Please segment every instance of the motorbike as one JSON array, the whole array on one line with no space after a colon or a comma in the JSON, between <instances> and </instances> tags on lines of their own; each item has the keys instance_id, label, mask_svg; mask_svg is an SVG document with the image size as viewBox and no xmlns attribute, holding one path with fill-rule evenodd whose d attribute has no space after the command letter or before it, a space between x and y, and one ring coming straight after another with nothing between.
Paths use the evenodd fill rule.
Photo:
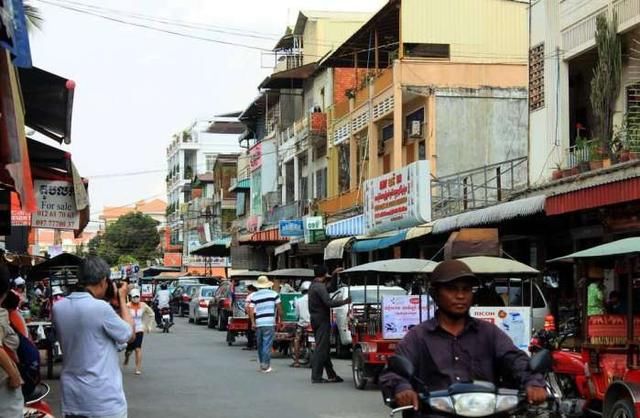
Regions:
<instances>
[{"instance_id":1,"label":"motorbike","mask_svg":"<svg viewBox=\"0 0 640 418\"><path fill-rule=\"evenodd\" d=\"M310 363L311 357L315 348L315 340L313 332L311 326L307 326L303 331L300 343L298 362L302 365L307 365ZM292 352L292 357L295 361L295 353Z\"/></svg>"},{"instance_id":2,"label":"motorbike","mask_svg":"<svg viewBox=\"0 0 640 418\"><path fill-rule=\"evenodd\" d=\"M576 330L573 326L564 327L562 332L546 329L540 330L532 339L529 346L529 351L534 354L544 350L549 352L553 361L553 367L544 375L548 389L556 401L558 411L561 416L580 416L589 411L589 404L588 369L580 353L561 349L563 343L566 339L574 336Z\"/></svg>"},{"instance_id":3,"label":"motorbike","mask_svg":"<svg viewBox=\"0 0 640 418\"><path fill-rule=\"evenodd\" d=\"M388 358L388 369L409 381L418 394L419 402L419 409L423 415L439 415L453 417L466 417L481 418L497 416L513 416L527 411L529 407L525 392L514 389L498 388L492 383L479 381L452 384L448 389L428 392L425 383L416 376L413 364L404 357L395 355ZM535 373L544 373L550 370L552 361L549 351L541 350L530 359L530 370ZM390 417L412 410L414 406L396 406L391 398L387 398L384 403L391 408Z\"/></svg>"},{"instance_id":4,"label":"motorbike","mask_svg":"<svg viewBox=\"0 0 640 418\"><path fill-rule=\"evenodd\" d=\"M169 329L171 328L172 324L171 322L170 307L164 307L165 308L162 308L160 314L161 312L162 322L161 321L162 328L162 332L165 333L169 333Z\"/></svg>"},{"instance_id":5,"label":"motorbike","mask_svg":"<svg viewBox=\"0 0 640 418\"><path fill-rule=\"evenodd\" d=\"M25 399L24 413L23 418L55 418L51 409L47 402L43 399L49 394L50 390L48 385L44 383L40 383L29 397Z\"/></svg>"}]
</instances>

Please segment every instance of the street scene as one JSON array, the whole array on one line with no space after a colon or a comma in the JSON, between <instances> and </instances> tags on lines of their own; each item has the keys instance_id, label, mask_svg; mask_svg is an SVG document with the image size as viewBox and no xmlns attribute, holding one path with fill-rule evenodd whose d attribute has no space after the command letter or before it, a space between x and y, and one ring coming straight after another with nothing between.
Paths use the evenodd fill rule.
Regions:
<instances>
[{"instance_id":1,"label":"street scene","mask_svg":"<svg viewBox=\"0 0 640 418\"><path fill-rule=\"evenodd\" d=\"M640 418L640 0L236 0L230 3L200 0L0 0L0 418L277 417L559 417Z\"/></svg>"}]
</instances>

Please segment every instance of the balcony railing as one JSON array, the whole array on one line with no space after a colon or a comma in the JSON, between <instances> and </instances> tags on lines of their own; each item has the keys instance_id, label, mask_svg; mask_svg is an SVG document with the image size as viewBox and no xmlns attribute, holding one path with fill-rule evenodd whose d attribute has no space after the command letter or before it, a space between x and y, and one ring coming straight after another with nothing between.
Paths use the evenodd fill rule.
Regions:
<instances>
[{"instance_id":1,"label":"balcony railing","mask_svg":"<svg viewBox=\"0 0 640 418\"><path fill-rule=\"evenodd\" d=\"M319 201L319 208L320 212L329 215L341 212L351 208L357 207L362 205L362 190L356 189Z\"/></svg>"},{"instance_id":2,"label":"balcony railing","mask_svg":"<svg viewBox=\"0 0 640 418\"><path fill-rule=\"evenodd\" d=\"M431 181L432 199L432 215L434 219L453 215L470 210L490 206L506 200L515 192L527 187L527 156L515 159L509 160L435 179Z\"/></svg>"},{"instance_id":3,"label":"balcony railing","mask_svg":"<svg viewBox=\"0 0 640 418\"><path fill-rule=\"evenodd\" d=\"M280 220L295 219L300 219L304 214L304 206L302 201L296 201L291 203L270 208L265 208L264 219L264 224L269 225L273 225L277 224Z\"/></svg>"}]
</instances>

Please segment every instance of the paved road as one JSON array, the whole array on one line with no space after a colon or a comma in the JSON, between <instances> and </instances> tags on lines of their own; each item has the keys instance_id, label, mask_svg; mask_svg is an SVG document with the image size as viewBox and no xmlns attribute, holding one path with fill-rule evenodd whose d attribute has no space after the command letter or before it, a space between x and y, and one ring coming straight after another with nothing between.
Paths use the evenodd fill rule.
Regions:
<instances>
[{"instance_id":1,"label":"paved road","mask_svg":"<svg viewBox=\"0 0 640 418\"><path fill-rule=\"evenodd\" d=\"M311 385L310 380L310 369L289 369L290 360L277 358L272 361L274 372L270 374L257 373L256 353L240 350L241 339L234 347L227 347L223 333L209 329L203 325L197 326L187 323L185 319L177 318L177 324L169 335L153 333L145 337L143 375L135 376L131 365L124 372L125 389L129 405L129 418L155 417L238 417L283 418L314 417L374 418L387 416L388 411L382 404L380 392L374 386L365 391L356 390L353 385L349 361L335 360L337 372L345 379L345 383L335 384ZM58 380L51 381L52 393L49 399L59 418Z\"/></svg>"}]
</instances>

